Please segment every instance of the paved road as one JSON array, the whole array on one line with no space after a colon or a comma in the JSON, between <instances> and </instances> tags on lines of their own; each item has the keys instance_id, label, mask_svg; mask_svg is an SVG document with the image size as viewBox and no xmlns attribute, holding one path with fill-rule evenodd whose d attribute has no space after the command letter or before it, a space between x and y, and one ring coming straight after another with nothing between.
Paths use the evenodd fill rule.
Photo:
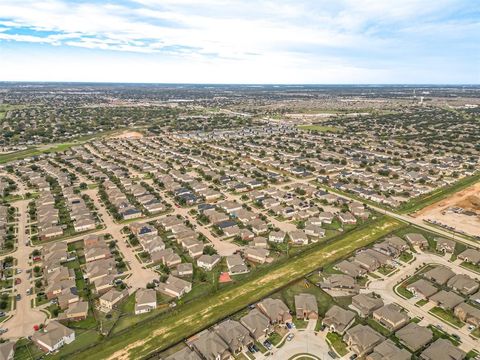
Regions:
<instances>
[{"instance_id":1,"label":"paved road","mask_svg":"<svg viewBox=\"0 0 480 360\"><path fill-rule=\"evenodd\" d=\"M387 277L382 280L375 280L369 283L367 289L361 292L369 292L373 291L381 296L385 303L397 303L409 311L411 317L425 317L420 324L425 326L431 324L435 326L439 325L450 334L455 334L459 335L462 341L460 348L466 352L478 347L478 341L473 340L469 335L468 327L466 326L460 329L456 329L440 320L427 311L433 306L430 303L422 307L414 306L420 298L405 299L396 294L393 290L394 286L403 279L409 277L415 273L415 269L423 264L436 264L448 266L457 274L466 274L472 277L477 278L476 274L458 265L458 262L449 262L446 258L432 254L422 253L418 253L415 260L404 269L389 277Z\"/></svg>"},{"instance_id":2,"label":"paved road","mask_svg":"<svg viewBox=\"0 0 480 360\"><path fill-rule=\"evenodd\" d=\"M128 247L125 236L120 232L125 225L119 224L114 222L112 217L108 213L106 208L99 202L96 189L91 189L84 192L91 197L106 227L103 233L108 233L112 235L114 240L118 240L117 245L125 260L131 268L126 272L130 275L125 281L132 289L145 288L147 284L155 279L158 279L159 275L154 271L148 268L145 268L135 256L132 248Z\"/></svg>"},{"instance_id":3,"label":"paved road","mask_svg":"<svg viewBox=\"0 0 480 360\"><path fill-rule=\"evenodd\" d=\"M318 358L328 360L332 359L328 353L330 350L328 345L325 339L326 333L318 333L318 335L314 333L316 322L315 320L310 320L306 330L299 330L295 329L290 331L295 337L290 341L285 341L285 344L279 348L275 348L271 351L272 355L266 356L260 353L255 353L255 358L259 360L268 359L289 359L298 354L311 354Z\"/></svg>"},{"instance_id":4,"label":"paved road","mask_svg":"<svg viewBox=\"0 0 480 360\"><path fill-rule=\"evenodd\" d=\"M1 325L9 330L3 337L11 339L16 339L23 336L32 335L34 331L32 326L45 322L46 316L43 312L31 307L31 301L34 295L26 295L27 289L33 286L26 270L30 268L29 260L29 256L33 249L25 244L27 237L25 233L27 221L27 214L28 200L15 201L15 205L18 209L19 214L18 223L18 247L13 256L18 260L17 269L22 272L15 276L21 280L20 285L14 285L14 291L21 296L21 300L16 303L16 309L9 313L14 316Z\"/></svg>"}]
</instances>

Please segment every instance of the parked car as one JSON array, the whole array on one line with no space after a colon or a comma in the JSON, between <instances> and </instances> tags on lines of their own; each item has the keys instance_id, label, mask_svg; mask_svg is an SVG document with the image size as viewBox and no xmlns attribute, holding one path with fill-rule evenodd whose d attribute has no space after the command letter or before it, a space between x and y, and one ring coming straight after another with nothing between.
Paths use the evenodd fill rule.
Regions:
<instances>
[{"instance_id":1,"label":"parked car","mask_svg":"<svg viewBox=\"0 0 480 360\"><path fill-rule=\"evenodd\" d=\"M0 334L3 334L7 332L9 330L6 328L0 328Z\"/></svg>"},{"instance_id":2,"label":"parked car","mask_svg":"<svg viewBox=\"0 0 480 360\"><path fill-rule=\"evenodd\" d=\"M18 294L16 296L16 301L20 301L21 300L21 296L22 295Z\"/></svg>"},{"instance_id":3,"label":"parked car","mask_svg":"<svg viewBox=\"0 0 480 360\"><path fill-rule=\"evenodd\" d=\"M332 352L334 351L329 351L328 354L332 359L336 359L337 357L336 353Z\"/></svg>"},{"instance_id":4,"label":"parked car","mask_svg":"<svg viewBox=\"0 0 480 360\"><path fill-rule=\"evenodd\" d=\"M291 341L294 337L294 334L290 333L287 337L287 339L286 337L287 341Z\"/></svg>"}]
</instances>

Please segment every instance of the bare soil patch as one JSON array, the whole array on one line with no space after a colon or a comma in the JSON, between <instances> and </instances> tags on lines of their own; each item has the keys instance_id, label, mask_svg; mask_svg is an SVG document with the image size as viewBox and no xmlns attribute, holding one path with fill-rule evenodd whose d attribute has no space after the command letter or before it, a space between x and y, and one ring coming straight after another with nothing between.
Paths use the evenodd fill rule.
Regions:
<instances>
[{"instance_id":1,"label":"bare soil patch","mask_svg":"<svg viewBox=\"0 0 480 360\"><path fill-rule=\"evenodd\" d=\"M469 235L480 236L480 182L453 194L447 198L425 208L412 215L423 220L435 221L441 224L449 226L454 228L458 231L462 231Z\"/></svg>"},{"instance_id":2,"label":"bare soil patch","mask_svg":"<svg viewBox=\"0 0 480 360\"><path fill-rule=\"evenodd\" d=\"M135 139L142 138L145 136L141 133L136 131L126 131L122 133L114 136L112 136L112 138L123 139Z\"/></svg>"}]
</instances>

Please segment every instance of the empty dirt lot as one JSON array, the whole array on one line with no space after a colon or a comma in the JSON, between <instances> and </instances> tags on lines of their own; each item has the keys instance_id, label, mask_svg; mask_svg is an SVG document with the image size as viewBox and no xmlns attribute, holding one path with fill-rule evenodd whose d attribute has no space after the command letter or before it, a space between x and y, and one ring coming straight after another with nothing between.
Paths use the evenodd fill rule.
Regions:
<instances>
[{"instance_id":1,"label":"empty dirt lot","mask_svg":"<svg viewBox=\"0 0 480 360\"><path fill-rule=\"evenodd\" d=\"M480 182L465 189L460 191L445 199L427 207L414 214L415 217L425 220L433 220L452 227L459 231L463 231L467 234L476 236L480 236ZM456 208L464 209L469 215L462 213L457 213L452 210Z\"/></svg>"}]
</instances>

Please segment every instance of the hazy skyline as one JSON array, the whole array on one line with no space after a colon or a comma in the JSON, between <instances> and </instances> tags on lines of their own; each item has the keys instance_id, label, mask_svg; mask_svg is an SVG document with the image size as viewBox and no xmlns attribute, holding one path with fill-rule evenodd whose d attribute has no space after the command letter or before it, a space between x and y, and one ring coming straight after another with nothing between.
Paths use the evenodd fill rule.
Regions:
<instances>
[{"instance_id":1,"label":"hazy skyline","mask_svg":"<svg viewBox=\"0 0 480 360\"><path fill-rule=\"evenodd\" d=\"M64 0L36 1L0 0L0 81L95 81L118 82L223 83L455 83L475 84L480 82L480 6L478 2L451 0L421 1L405 0L400 2L386 1L231 1L145 0L123 1L68 1Z\"/></svg>"}]
</instances>

